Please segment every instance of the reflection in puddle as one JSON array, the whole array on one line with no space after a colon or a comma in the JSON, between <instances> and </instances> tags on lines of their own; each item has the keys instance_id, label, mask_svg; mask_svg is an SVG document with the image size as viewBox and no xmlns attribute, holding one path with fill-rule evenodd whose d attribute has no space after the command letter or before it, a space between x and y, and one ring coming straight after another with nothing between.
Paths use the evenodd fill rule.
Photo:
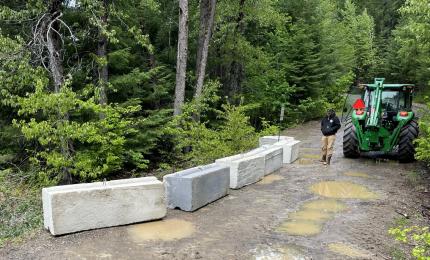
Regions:
<instances>
[{"instance_id":1,"label":"reflection in puddle","mask_svg":"<svg viewBox=\"0 0 430 260\"><path fill-rule=\"evenodd\" d=\"M341 243L331 243L333 244L329 244L329 250L336 253L354 258L365 259L370 259L369 254L361 250L355 248L351 246Z\"/></svg>"},{"instance_id":2,"label":"reflection in puddle","mask_svg":"<svg viewBox=\"0 0 430 260\"><path fill-rule=\"evenodd\" d=\"M180 239L191 236L195 231L194 226L190 222L178 219L171 219L167 220L164 220L145 223L141 224L133 225L128 228L128 232L131 237L135 242L139 242L147 240L164 240L168 241L178 239Z\"/></svg>"},{"instance_id":3,"label":"reflection in puddle","mask_svg":"<svg viewBox=\"0 0 430 260\"><path fill-rule=\"evenodd\" d=\"M334 213L339 212L345 209L346 207L347 206L343 203L332 199L326 199L322 200L317 200L306 202L303 206L303 208L307 209L320 210L326 212L332 212Z\"/></svg>"},{"instance_id":4,"label":"reflection in puddle","mask_svg":"<svg viewBox=\"0 0 430 260\"><path fill-rule=\"evenodd\" d=\"M278 227L278 231L283 232L284 232L291 235L306 236L312 236L320 233L322 229L322 227L320 223L310 221L300 220L294 221L296 220L290 220L292 221L287 221L282 224L282 225Z\"/></svg>"},{"instance_id":5,"label":"reflection in puddle","mask_svg":"<svg viewBox=\"0 0 430 260\"><path fill-rule=\"evenodd\" d=\"M270 175L265 176L262 180L257 183L258 184L270 184L276 181L284 179L285 178L279 175L276 175L272 174Z\"/></svg>"},{"instance_id":6,"label":"reflection in puddle","mask_svg":"<svg viewBox=\"0 0 430 260\"><path fill-rule=\"evenodd\" d=\"M350 182L338 181L326 181L315 184L310 187L311 191L319 195L331 198L348 199L376 199L377 195L374 193L369 191L366 187L356 184Z\"/></svg>"},{"instance_id":7,"label":"reflection in puddle","mask_svg":"<svg viewBox=\"0 0 430 260\"><path fill-rule=\"evenodd\" d=\"M367 173L359 172L348 172L344 173L344 175L352 177L370 178L370 177Z\"/></svg>"},{"instance_id":8,"label":"reflection in puddle","mask_svg":"<svg viewBox=\"0 0 430 260\"><path fill-rule=\"evenodd\" d=\"M317 154L301 154L300 157L310 159L321 159L321 155Z\"/></svg>"}]
</instances>

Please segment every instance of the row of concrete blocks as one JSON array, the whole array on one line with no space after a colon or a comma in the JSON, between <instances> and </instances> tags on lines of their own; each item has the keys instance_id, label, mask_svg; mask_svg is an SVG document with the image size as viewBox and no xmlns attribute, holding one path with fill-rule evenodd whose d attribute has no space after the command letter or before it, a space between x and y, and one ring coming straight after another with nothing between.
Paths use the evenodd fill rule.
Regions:
<instances>
[{"instance_id":1,"label":"row of concrete blocks","mask_svg":"<svg viewBox=\"0 0 430 260\"><path fill-rule=\"evenodd\" d=\"M260 139L260 147L249 152L216 160L213 164L193 168L164 176L164 185L154 177L148 177L73 185L49 187L42 190L44 225L53 235L58 235L99 228L129 224L163 218L166 214L166 208L179 208L185 211L193 211L227 195L229 188L236 189L257 182L267 175L281 168L283 163L290 163L297 159L298 155L300 142L291 137L281 136L267 136Z\"/></svg>"}]
</instances>

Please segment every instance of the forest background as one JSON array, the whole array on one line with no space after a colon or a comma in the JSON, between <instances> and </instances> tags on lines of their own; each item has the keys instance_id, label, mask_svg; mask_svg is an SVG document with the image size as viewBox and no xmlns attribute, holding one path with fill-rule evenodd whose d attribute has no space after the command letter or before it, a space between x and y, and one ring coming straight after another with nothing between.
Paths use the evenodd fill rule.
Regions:
<instances>
[{"instance_id":1,"label":"forest background","mask_svg":"<svg viewBox=\"0 0 430 260\"><path fill-rule=\"evenodd\" d=\"M373 77L385 77L389 83L415 83L419 90L416 101L423 102L430 91L430 6L428 0L393 0L389 1L355 0L203 0L197 1L177 0L0 0L0 244L41 226L40 188L53 185L152 175L160 176L186 167L209 162L214 159L247 150L255 146L259 136L274 133L283 128L322 116L328 108L341 109L346 94L351 86L374 81ZM423 116L420 123L422 136L418 143L418 159L430 162L429 118ZM280 107L285 106L286 115L284 122L279 122Z\"/></svg>"}]
</instances>

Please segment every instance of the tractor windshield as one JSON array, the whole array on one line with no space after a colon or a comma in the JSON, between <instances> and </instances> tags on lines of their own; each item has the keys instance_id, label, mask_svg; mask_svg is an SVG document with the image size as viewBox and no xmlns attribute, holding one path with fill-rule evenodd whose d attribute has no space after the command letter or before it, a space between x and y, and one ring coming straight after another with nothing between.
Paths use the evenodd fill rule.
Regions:
<instances>
[{"instance_id":1,"label":"tractor windshield","mask_svg":"<svg viewBox=\"0 0 430 260\"><path fill-rule=\"evenodd\" d=\"M381 102L383 111L390 112L396 112L402 109L404 109L408 107L407 100L405 95L404 92L400 91L390 90L384 90L382 93L382 97ZM374 91L366 91L364 98L366 105L366 107L368 107L372 104L370 104Z\"/></svg>"}]
</instances>

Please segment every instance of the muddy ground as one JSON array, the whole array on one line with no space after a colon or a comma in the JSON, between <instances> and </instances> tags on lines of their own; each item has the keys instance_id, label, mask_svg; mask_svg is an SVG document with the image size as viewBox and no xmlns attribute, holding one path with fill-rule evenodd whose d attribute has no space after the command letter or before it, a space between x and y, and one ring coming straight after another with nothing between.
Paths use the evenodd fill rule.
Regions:
<instances>
[{"instance_id":1,"label":"muddy ground","mask_svg":"<svg viewBox=\"0 0 430 260\"><path fill-rule=\"evenodd\" d=\"M289 130L286 134L302 140L301 159L271 175L259 183L237 190L232 190L230 195L192 213L183 212L179 210L169 210L164 221L102 229L55 237L42 230L33 238L19 245L9 245L0 250L0 258L11 259L275 259L346 259L350 258L367 259L391 259L393 251L400 248L386 232L403 213L414 219L419 219L422 204L430 205L428 187L419 186L411 180L421 168L418 163L400 164L394 161L368 158L354 159L343 158L341 140L342 132L337 133L336 152L331 166L325 167L318 162L320 139L318 122L310 122Z\"/></svg>"}]
</instances>

